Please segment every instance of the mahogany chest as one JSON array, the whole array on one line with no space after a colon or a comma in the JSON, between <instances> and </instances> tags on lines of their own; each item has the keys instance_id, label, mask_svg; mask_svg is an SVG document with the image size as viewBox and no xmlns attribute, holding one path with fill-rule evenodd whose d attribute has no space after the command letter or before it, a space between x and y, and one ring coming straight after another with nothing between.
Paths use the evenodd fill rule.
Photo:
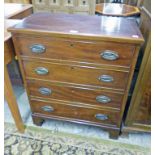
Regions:
<instances>
[{"instance_id":1,"label":"mahogany chest","mask_svg":"<svg viewBox=\"0 0 155 155\"><path fill-rule=\"evenodd\" d=\"M14 45L19 62L22 75L29 99L32 112L32 117L35 124L40 125L45 119L56 119L91 125L102 127L110 132L110 138L117 138L119 134L123 115L136 61L141 43L143 43L143 38L135 21L129 20L123 18L94 16L71 15L56 13L36 13L26 18L21 23L9 29L12 33Z\"/></svg>"}]
</instances>

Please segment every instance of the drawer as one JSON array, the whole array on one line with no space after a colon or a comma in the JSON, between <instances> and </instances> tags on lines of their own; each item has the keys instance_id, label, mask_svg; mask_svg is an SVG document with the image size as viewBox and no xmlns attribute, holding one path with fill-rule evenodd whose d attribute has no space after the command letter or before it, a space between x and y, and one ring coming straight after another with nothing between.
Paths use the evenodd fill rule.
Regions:
<instances>
[{"instance_id":1,"label":"drawer","mask_svg":"<svg viewBox=\"0 0 155 155\"><path fill-rule=\"evenodd\" d=\"M27 82L29 91L31 96L42 97L42 98L51 99L62 101L67 101L73 104L76 103L84 104L87 106L91 105L96 106L103 108L114 108L120 110L120 109L122 102L123 94L113 93L105 91L107 90L92 89L75 87L68 85L66 85L59 83L44 82L39 80L28 80Z\"/></svg>"},{"instance_id":2,"label":"drawer","mask_svg":"<svg viewBox=\"0 0 155 155\"><path fill-rule=\"evenodd\" d=\"M131 62L133 57L135 47L133 45L116 43L108 42L79 41L73 40L74 41L68 40L54 39L46 37L41 38L35 37L17 37L16 39L19 46L18 46L20 54L26 56L51 59L67 60L81 62L95 63L98 64L115 65L119 66L130 67Z\"/></svg>"},{"instance_id":3,"label":"drawer","mask_svg":"<svg viewBox=\"0 0 155 155\"><path fill-rule=\"evenodd\" d=\"M59 7L61 4L61 0L51 0L50 2L49 0L49 5L54 6L55 6Z\"/></svg>"},{"instance_id":4,"label":"drawer","mask_svg":"<svg viewBox=\"0 0 155 155\"><path fill-rule=\"evenodd\" d=\"M47 7L48 1L46 0L33 0L33 4L41 7Z\"/></svg>"},{"instance_id":5,"label":"drawer","mask_svg":"<svg viewBox=\"0 0 155 155\"><path fill-rule=\"evenodd\" d=\"M75 7L75 0L63 0L63 6L74 7Z\"/></svg>"},{"instance_id":6,"label":"drawer","mask_svg":"<svg viewBox=\"0 0 155 155\"><path fill-rule=\"evenodd\" d=\"M35 78L52 81L58 81L62 82L75 84L80 85L84 85L96 87L107 87L108 89L112 89L123 90L126 88L128 76L128 73L119 71L113 71L105 70L101 68L90 67L84 66L67 65L61 64L49 63L33 61L23 61L24 68L25 70L26 78Z\"/></svg>"},{"instance_id":7,"label":"drawer","mask_svg":"<svg viewBox=\"0 0 155 155\"><path fill-rule=\"evenodd\" d=\"M76 105L64 104L61 101L60 103L55 101L54 102L52 101L45 100L31 99L31 103L32 113L37 114L35 113L46 115L44 116L51 117L52 119L52 115L54 117L66 118L73 119L79 121L88 122L92 122L102 124L117 125L120 119L120 115L119 112L111 111L107 111L99 109L94 109L90 108L82 107Z\"/></svg>"},{"instance_id":8,"label":"drawer","mask_svg":"<svg viewBox=\"0 0 155 155\"><path fill-rule=\"evenodd\" d=\"M78 6L83 7L89 7L89 0L78 0Z\"/></svg>"}]
</instances>

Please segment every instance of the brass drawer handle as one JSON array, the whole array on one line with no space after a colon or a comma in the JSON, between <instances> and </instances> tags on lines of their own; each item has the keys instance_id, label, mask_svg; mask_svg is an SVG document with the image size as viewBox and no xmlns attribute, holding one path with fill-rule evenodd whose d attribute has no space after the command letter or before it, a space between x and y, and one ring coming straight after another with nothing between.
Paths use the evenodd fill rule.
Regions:
<instances>
[{"instance_id":1,"label":"brass drawer handle","mask_svg":"<svg viewBox=\"0 0 155 155\"><path fill-rule=\"evenodd\" d=\"M105 82L110 82L114 81L113 77L109 75L101 75L99 78L100 81Z\"/></svg>"},{"instance_id":2,"label":"brass drawer handle","mask_svg":"<svg viewBox=\"0 0 155 155\"><path fill-rule=\"evenodd\" d=\"M49 71L47 71L49 70L43 67L37 67L35 70L35 72L39 75L47 75Z\"/></svg>"},{"instance_id":3,"label":"brass drawer handle","mask_svg":"<svg viewBox=\"0 0 155 155\"><path fill-rule=\"evenodd\" d=\"M51 106L45 106L41 107L42 110L46 112L53 112L54 110L55 109Z\"/></svg>"},{"instance_id":4,"label":"brass drawer handle","mask_svg":"<svg viewBox=\"0 0 155 155\"><path fill-rule=\"evenodd\" d=\"M111 98L108 97L103 95L98 96L96 97L96 101L104 104L111 102Z\"/></svg>"},{"instance_id":5,"label":"brass drawer handle","mask_svg":"<svg viewBox=\"0 0 155 155\"><path fill-rule=\"evenodd\" d=\"M95 117L97 119L103 121L108 119L108 116L104 114L96 114Z\"/></svg>"},{"instance_id":6,"label":"brass drawer handle","mask_svg":"<svg viewBox=\"0 0 155 155\"><path fill-rule=\"evenodd\" d=\"M44 45L39 44L35 44L30 47L30 48L33 54L34 53L39 54L44 53L46 49Z\"/></svg>"},{"instance_id":7,"label":"brass drawer handle","mask_svg":"<svg viewBox=\"0 0 155 155\"><path fill-rule=\"evenodd\" d=\"M48 96L52 94L52 90L48 88L42 87L40 88L38 89L40 90L38 90L40 94Z\"/></svg>"},{"instance_id":8,"label":"brass drawer handle","mask_svg":"<svg viewBox=\"0 0 155 155\"><path fill-rule=\"evenodd\" d=\"M114 51L109 50L105 50L105 51L101 53L101 58L107 60L114 61L112 60L117 60L119 57L118 53Z\"/></svg>"}]
</instances>

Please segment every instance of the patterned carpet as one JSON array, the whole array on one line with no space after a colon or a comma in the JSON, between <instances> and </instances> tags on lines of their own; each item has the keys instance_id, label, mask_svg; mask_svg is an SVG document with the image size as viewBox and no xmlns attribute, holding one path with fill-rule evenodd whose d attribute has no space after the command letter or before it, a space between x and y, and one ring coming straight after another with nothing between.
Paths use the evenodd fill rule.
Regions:
<instances>
[{"instance_id":1,"label":"patterned carpet","mask_svg":"<svg viewBox=\"0 0 155 155\"><path fill-rule=\"evenodd\" d=\"M14 125L9 123L5 123L5 138L4 142L5 148L5 155L150 155L150 150L149 148L145 148L138 146L126 144L100 139L96 139L88 137L83 137L81 136L64 133L40 128L41 127L33 127L27 126L24 134L20 134L16 129Z\"/></svg>"}]
</instances>

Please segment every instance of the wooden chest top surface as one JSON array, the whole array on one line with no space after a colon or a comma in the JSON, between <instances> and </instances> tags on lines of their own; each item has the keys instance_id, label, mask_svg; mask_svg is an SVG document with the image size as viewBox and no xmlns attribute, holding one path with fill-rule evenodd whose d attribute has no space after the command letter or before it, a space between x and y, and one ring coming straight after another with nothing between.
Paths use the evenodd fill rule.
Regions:
<instances>
[{"instance_id":1,"label":"wooden chest top surface","mask_svg":"<svg viewBox=\"0 0 155 155\"><path fill-rule=\"evenodd\" d=\"M4 6L4 15L6 19L8 19L25 11L29 9L32 9L33 6L30 4L25 4L11 3L5 3Z\"/></svg>"},{"instance_id":2,"label":"wooden chest top surface","mask_svg":"<svg viewBox=\"0 0 155 155\"><path fill-rule=\"evenodd\" d=\"M18 19L5 19L4 22L4 42L11 38L11 36L10 32L7 31L8 27L18 24L18 23L22 21Z\"/></svg>"},{"instance_id":3,"label":"wooden chest top surface","mask_svg":"<svg viewBox=\"0 0 155 155\"><path fill-rule=\"evenodd\" d=\"M21 23L16 25L11 28L9 28L9 31L14 32L29 34L37 34L42 35L42 34L46 35L63 37L78 38L84 38L98 40L114 41L119 42L125 42L130 43L139 44L143 42L143 37L135 21L123 18L111 17L98 16L80 15L72 15L60 13L36 13L24 19Z\"/></svg>"}]
</instances>

